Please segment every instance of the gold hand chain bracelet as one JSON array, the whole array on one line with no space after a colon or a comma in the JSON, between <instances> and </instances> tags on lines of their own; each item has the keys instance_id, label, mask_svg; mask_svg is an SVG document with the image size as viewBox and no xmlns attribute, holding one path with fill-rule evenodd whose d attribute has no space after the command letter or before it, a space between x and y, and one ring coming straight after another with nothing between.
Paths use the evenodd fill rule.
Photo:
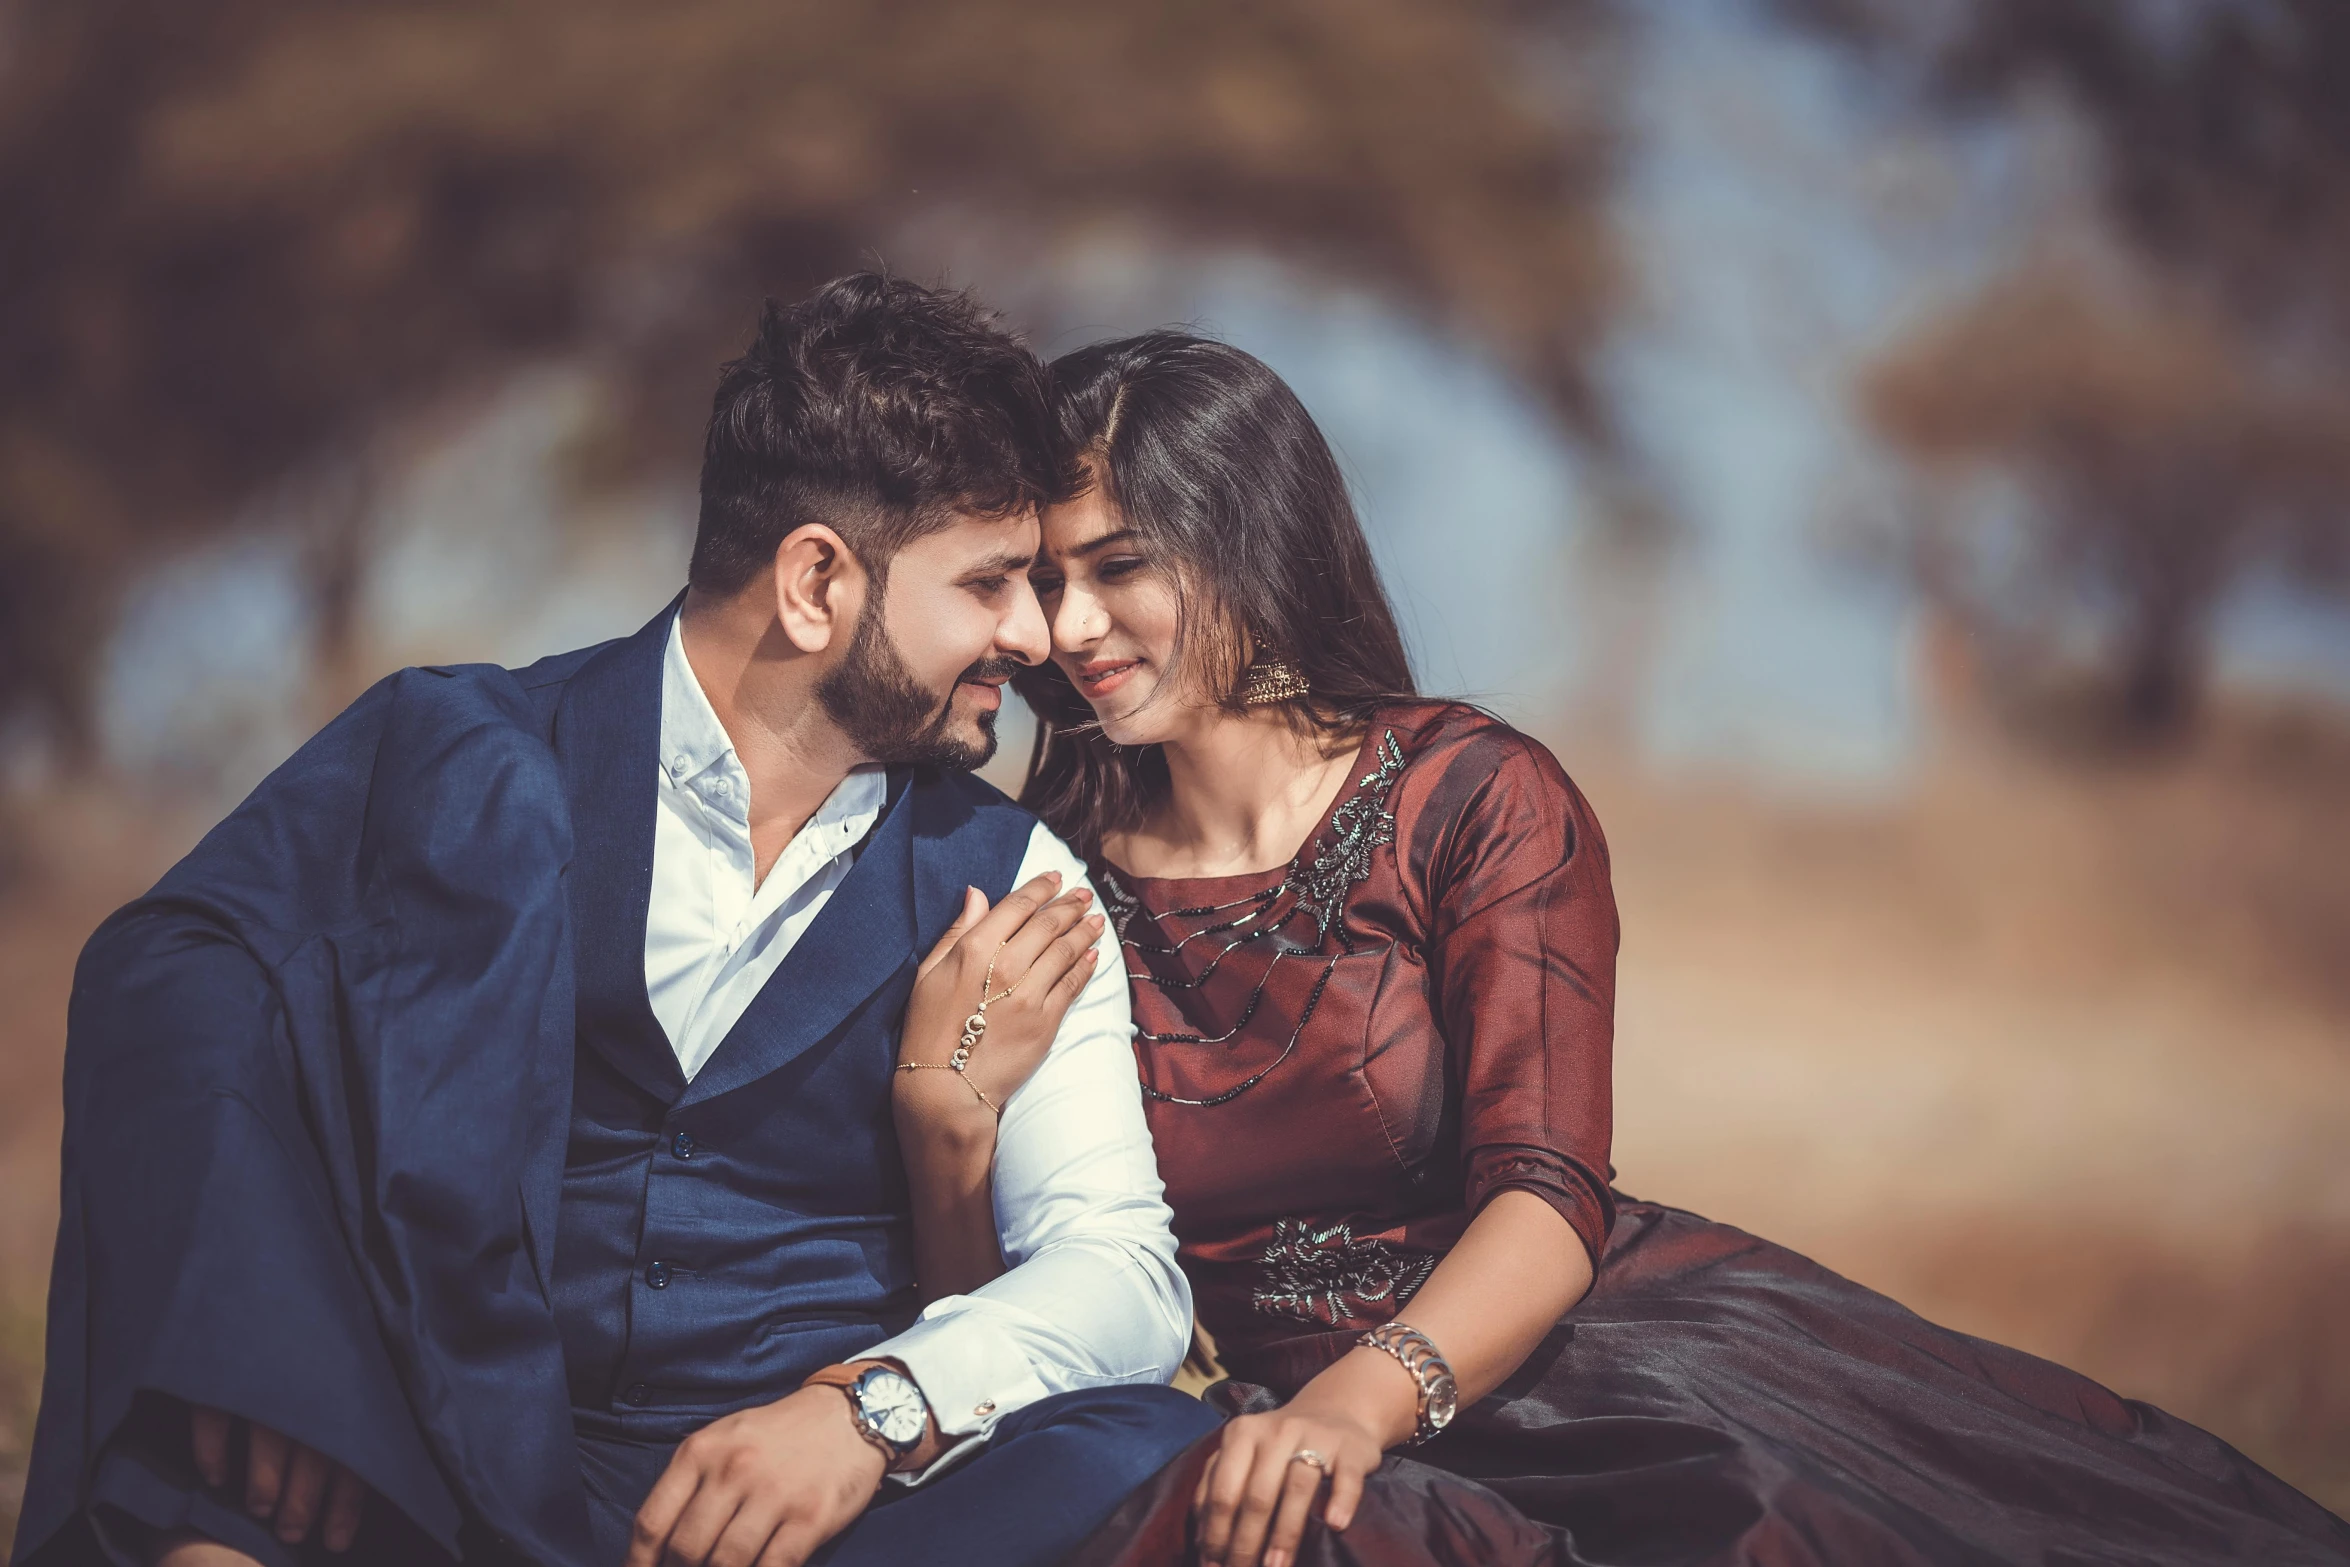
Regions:
<instances>
[{"instance_id":1,"label":"gold hand chain bracelet","mask_svg":"<svg viewBox=\"0 0 2350 1567\"><path fill-rule=\"evenodd\" d=\"M905 1073L927 1069L952 1071L958 1074L979 1100L1000 1120L1003 1108L993 1101L967 1073L972 1053L988 1029L987 1008L994 1002L1008 998L1017 988L1019 980L1000 992L990 993L997 959L1008 942L1008 936L991 957L982 982L982 997L976 1010L965 1020L963 1032L955 1050L945 1063L901 1062L896 1069Z\"/></svg>"}]
</instances>

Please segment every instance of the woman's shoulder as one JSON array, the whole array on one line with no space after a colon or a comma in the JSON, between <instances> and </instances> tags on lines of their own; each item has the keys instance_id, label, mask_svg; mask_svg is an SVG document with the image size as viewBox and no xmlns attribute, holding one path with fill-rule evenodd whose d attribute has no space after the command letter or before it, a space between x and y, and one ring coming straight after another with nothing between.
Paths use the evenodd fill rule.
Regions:
<instances>
[{"instance_id":1,"label":"woman's shoulder","mask_svg":"<svg viewBox=\"0 0 2350 1567\"><path fill-rule=\"evenodd\" d=\"M1604 842L1588 802L1547 745L1490 712L1464 702L1432 699L1395 704L1376 715L1373 726L1395 740L1391 755L1399 761L1387 803L1405 851L1404 862L1426 876L1448 862L1466 839Z\"/></svg>"},{"instance_id":2,"label":"woman's shoulder","mask_svg":"<svg viewBox=\"0 0 2350 1567\"><path fill-rule=\"evenodd\" d=\"M1552 776L1565 783L1565 772L1548 746L1486 710L1459 700L1427 698L1390 703L1375 714L1371 726L1384 748L1385 736L1393 736L1402 765L1402 778L1438 772L1489 770L1496 775L1526 773Z\"/></svg>"}]
</instances>

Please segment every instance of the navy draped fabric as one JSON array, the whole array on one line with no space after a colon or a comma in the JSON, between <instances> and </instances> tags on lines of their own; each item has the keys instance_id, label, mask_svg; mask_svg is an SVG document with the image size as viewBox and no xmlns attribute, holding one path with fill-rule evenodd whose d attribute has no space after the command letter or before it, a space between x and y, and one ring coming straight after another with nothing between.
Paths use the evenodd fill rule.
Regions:
<instances>
[{"instance_id":1,"label":"navy draped fabric","mask_svg":"<svg viewBox=\"0 0 2350 1567\"><path fill-rule=\"evenodd\" d=\"M177 1462L168 1441L132 1453L114 1442L142 1394L233 1408L347 1463L440 1552L455 1555L467 1523L538 1560L576 1559L586 1519L556 1332L545 1302L570 1098L573 974L564 872L573 848L561 773L518 683L505 670L406 670L377 686L295 756L151 892L107 921L84 950L70 1007L61 1229L51 1291L48 1367L16 1558L36 1564L51 1543L73 1556L92 1498L136 1501L144 1469Z\"/></svg>"}]
</instances>

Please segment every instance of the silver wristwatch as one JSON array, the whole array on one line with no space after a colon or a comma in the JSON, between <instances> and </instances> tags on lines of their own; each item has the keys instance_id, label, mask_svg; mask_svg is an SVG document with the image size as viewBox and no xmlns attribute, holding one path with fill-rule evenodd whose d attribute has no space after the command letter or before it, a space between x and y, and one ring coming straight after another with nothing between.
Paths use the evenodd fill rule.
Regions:
<instances>
[{"instance_id":1,"label":"silver wristwatch","mask_svg":"<svg viewBox=\"0 0 2350 1567\"><path fill-rule=\"evenodd\" d=\"M887 1452L893 1465L919 1447L928 1429L931 1408L915 1381L888 1366L874 1365L840 1388L849 1400L853 1420L860 1434Z\"/></svg>"},{"instance_id":2,"label":"silver wristwatch","mask_svg":"<svg viewBox=\"0 0 2350 1567\"><path fill-rule=\"evenodd\" d=\"M1424 1443L1446 1427L1457 1413L1458 1387L1452 1370L1427 1335L1398 1321L1389 1321L1361 1335L1358 1344L1378 1349L1394 1357L1414 1378L1419 1387L1416 1427L1408 1445Z\"/></svg>"}]
</instances>

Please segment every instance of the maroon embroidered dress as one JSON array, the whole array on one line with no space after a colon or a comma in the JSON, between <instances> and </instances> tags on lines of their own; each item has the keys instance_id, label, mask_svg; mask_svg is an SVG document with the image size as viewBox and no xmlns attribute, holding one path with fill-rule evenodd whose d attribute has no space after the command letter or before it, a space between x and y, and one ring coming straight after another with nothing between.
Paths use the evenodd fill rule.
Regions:
<instances>
[{"instance_id":1,"label":"maroon embroidered dress","mask_svg":"<svg viewBox=\"0 0 2350 1567\"><path fill-rule=\"evenodd\" d=\"M1096 866L1097 885L1125 944L1147 1112L1197 1309L1233 1379L1210 1395L1234 1410L1273 1407L1407 1301L1493 1193L1523 1189L1551 1204L1600 1263L1594 1287L1510 1380L1428 1444L1390 1456L1344 1535L1310 1529L1303 1563L2350 1562L2350 1527L2205 1433L2039 1359L1934 1327L1884 1298L1746 1233L1610 1191L1611 1045L1616 920L1605 843L1586 802L1542 746L1466 706L1424 701L1384 711L1370 728L1348 785L1285 872L1202 879L1147 879ZM1079 1558L1088 1564L1184 1561L1187 1509L1204 1447L1138 1494Z\"/></svg>"}]
</instances>

